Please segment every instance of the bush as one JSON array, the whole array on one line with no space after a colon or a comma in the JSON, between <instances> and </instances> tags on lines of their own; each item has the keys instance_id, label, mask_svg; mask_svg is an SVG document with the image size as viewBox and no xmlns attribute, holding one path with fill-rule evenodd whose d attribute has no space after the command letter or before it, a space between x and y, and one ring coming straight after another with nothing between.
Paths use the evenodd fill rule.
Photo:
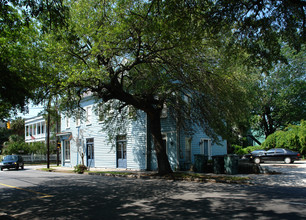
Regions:
<instances>
[{"instance_id":1,"label":"bush","mask_svg":"<svg viewBox=\"0 0 306 220\"><path fill-rule=\"evenodd\" d=\"M274 133L268 136L262 145L264 149L279 148L284 148L299 152L305 155L306 151L306 122L302 120L300 125L290 125L283 130L277 131Z\"/></svg>"},{"instance_id":2,"label":"bush","mask_svg":"<svg viewBox=\"0 0 306 220\"><path fill-rule=\"evenodd\" d=\"M40 154L45 155L43 154L47 154L47 147L45 143L39 142L32 142L34 143L30 143L28 144L31 151L31 153Z\"/></svg>"},{"instance_id":3,"label":"bush","mask_svg":"<svg viewBox=\"0 0 306 220\"><path fill-rule=\"evenodd\" d=\"M234 154L241 155L247 154L255 150L263 149L262 148L262 146L249 146L245 148L241 147L243 146L236 145L232 145L232 146L234 149Z\"/></svg>"},{"instance_id":4,"label":"bush","mask_svg":"<svg viewBox=\"0 0 306 220\"><path fill-rule=\"evenodd\" d=\"M85 173L83 172L88 169L87 168L85 165L79 164L75 166L74 167L74 172L79 173Z\"/></svg>"},{"instance_id":5,"label":"bush","mask_svg":"<svg viewBox=\"0 0 306 220\"><path fill-rule=\"evenodd\" d=\"M30 152L30 148L29 148L28 144L27 144L23 142L17 141L19 142L10 142L6 143L3 149L3 154L7 155L14 154L28 154Z\"/></svg>"}]
</instances>

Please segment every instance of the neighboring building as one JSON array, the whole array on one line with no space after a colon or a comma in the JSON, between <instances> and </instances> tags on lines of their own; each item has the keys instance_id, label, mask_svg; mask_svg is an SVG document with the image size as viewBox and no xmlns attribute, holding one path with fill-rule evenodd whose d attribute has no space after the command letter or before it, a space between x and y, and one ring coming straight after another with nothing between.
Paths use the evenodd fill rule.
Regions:
<instances>
[{"instance_id":1,"label":"neighboring building","mask_svg":"<svg viewBox=\"0 0 306 220\"><path fill-rule=\"evenodd\" d=\"M25 141L26 143L37 142L46 142L47 135L46 130L46 123L44 118L42 117L44 116L38 116L27 119L25 119Z\"/></svg>"},{"instance_id":2,"label":"neighboring building","mask_svg":"<svg viewBox=\"0 0 306 220\"><path fill-rule=\"evenodd\" d=\"M72 167L81 163L84 158L84 164L89 167L112 168L120 168L136 170L156 170L157 166L156 157L151 138L148 131L147 118L144 112L140 113L136 120L130 119L127 124L125 132L118 134L115 139L110 141L103 124L103 119L96 113L97 103L90 97L85 97L80 105L87 111L83 120L62 116L61 127L61 133L57 134L61 139L62 159L62 166ZM161 118L162 132L163 137L170 163L173 169L188 169L194 161L194 154L202 154L210 157L216 155L223 155L227 153L227 142L222 140L221 145L215 144L207 135L199 130L192 135L187 135L184 131L177 128L174 121L167 115L167 111L163 111Z\"/></svg>"}]
</instances>

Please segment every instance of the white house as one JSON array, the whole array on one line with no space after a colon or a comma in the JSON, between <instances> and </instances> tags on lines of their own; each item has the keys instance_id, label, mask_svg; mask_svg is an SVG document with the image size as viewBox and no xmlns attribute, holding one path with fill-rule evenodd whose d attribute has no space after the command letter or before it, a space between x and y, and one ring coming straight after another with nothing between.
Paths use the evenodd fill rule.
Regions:
<instances>
[{"instance_id":1,"label":"white house","mask_svg":"<svg viewBox=\"0 0 306 220\"><path fill-rule=\"evenodd\" d=\"M128 122L124 131L121 131L110 140L103 124L103 118L99 117L95 110L98 104L93 98L87 96L82 100L81 105L85 111L85 118L75 118L62 115L61 128L61 133L56 135L61 138L62 162L62 166L67 166L72 167L83 162L87 167L112 168L120 168L138 170L157 170L156 156L149 129L147 118L145 112L140 112L137 120L131 119ZM218 144L214 143L213 140L199 129L195 129L195 131L192 135L177 127L173 119L167 115L167 111L163 111L161 118L162 133L169 161L173 169L187 169L194 161L194 155L199 154L205 155L209 158L216 155L223 155L227 153L227 141L223 140Z\"/></svg>"},{"instance_id":2,"label":"white house","mask_svg":"<svg viewBox=\"0 0 306 220\"><path fill-rule=\"evenodd\" d=\"M43 116L38 116L27 119L25 119L25 141L26 143L39 142L46 142L47 133L46 132L46 122Z\"/></svg>"}]
</instances>

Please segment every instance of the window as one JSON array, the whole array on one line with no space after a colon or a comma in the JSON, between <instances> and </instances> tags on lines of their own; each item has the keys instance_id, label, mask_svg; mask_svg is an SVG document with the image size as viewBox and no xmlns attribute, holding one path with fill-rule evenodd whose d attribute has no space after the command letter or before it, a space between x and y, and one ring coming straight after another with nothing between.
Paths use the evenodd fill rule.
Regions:
<instances>
[{"instance_id":1,"label":"window","mask_svg":"<svg viewBox=\"0 0 306 220\"><path fill-rule=\"evenodd\" d=\"M33 126L33 135L36 135L36 130L37 128L35 123Z\"/></svg>"},{"instance_id":2,"label":"window","mask_svg":"<svg viewBox=\"0 0 306 220\"><path fill-rule=\"evenodd\" d=\"M167 116L168 111L167 106L164 102L163 107L163 108L161 112L161 116L159 117L163 118L166 118Z\"/></svg>"},{"instance_id":3,"label":"window","mask_svg":"<svg viewBox=\"0 0 306 220\"><path fill-rule=\"evenodd\" d=\"M116 146L117 162L117 167L120 168L126 168L127 166L127 155L126 148L127 144L126 135L119 135L121 136L117 136L116 142Z\"/></svg>"},{"instance_id":4,"label":"window","mask_svg":"<svg viewBox=\"0 0 306 220\"><path fill-rule=\"evenodd\" d=\"M92 111L91 107L86 107L86 124L91 124L92 116Z\"/></svg>"},{"instance_id":5,"label":"window","mask_svg":"<svg viewBox=\"0 0 306 220\"><path fill-rule=\"evenodd\" d=\"M29 136L29 126L26 126L26 136Z\"/></svg>"},{"instance_id":6,"label":"window","mask_svg":"<svg viewBox=\"0 0 306 220\"><path fill-rule=\"evenodd\" d=\"M211 159L212 153L211 140L209 139L202 139L200 143L201 144L200 147L200 154L207 156L208 156L209 159Z\"/></svg>"},{"instance_id":7,"label":"window","mask_svg":"<svg viewBox=\"0 0 306 220\"><path fill-rule=\"evenodd\" d=\"M66 161L70 161L70 140L65 140L64 143L64 149L65 147L64 152L64 160Z\"/></svg>"},{"instance_id":8,"label":"window","mask_svg":"<svg viewBox=\"0 0 306 220\"><path fill-rule=\"evenodd\" d=\"M80 117L78 115L76 118L76 127L79 127L81 123Z\"/></svg>"},{"instance_id":9,"label":"window","mask_svg":"<svg viewBox=\"0 0 306 220\"><path fill-rule=\"evenodd\" d=\"M95 139L91 138L86 140L87 150L87 159L94 159L94 140Z\"/></svg>"},{"instance_id":10,"label":"window","mask_svg":"<svg viewBox=\"0 0 306 220\"><path fill-rule=\"evenodd\" d=\"M70 118L67 116L65 117L66 121L65 119L66 124L66 128L70 128Z\"/></svg>"},{"instance_id":11,"label":"window","mask_svg":"<svg viewBox=\"0 0 306 220\"><path fill-rule=\"evenodd\" d=\"M185 140L185 161L187 162L191 162L191 142L192 138L188 137L186 137Z\"/></svg>"},{"instance_id":12,"label":"window","mask_svg":"<svg viewBox=\"0 0 306 220\"><path fill-rule=\"evenodd\" d=\"M40 134L41 132L41 124L38 124L37 127L37 134Z\"/></svg>"},{"instance_id":13,"label":"window","mask_svg":"<svg viewBox=\"0 0 306 220\"><path fill-rule=\"evenodd\" d=\"M44 121L41 125L41 133L44 134L45 133L45 129L43 128L45 128L45 124Z\"/></svg>"}]
</instances>

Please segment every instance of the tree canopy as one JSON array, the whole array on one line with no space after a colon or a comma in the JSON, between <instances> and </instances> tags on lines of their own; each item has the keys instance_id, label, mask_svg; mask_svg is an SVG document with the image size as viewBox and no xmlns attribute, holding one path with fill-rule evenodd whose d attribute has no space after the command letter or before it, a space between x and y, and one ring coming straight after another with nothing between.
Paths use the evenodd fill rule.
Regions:
<instances>
[{"instance_id":1,"label":"tree canopy","mask_svg":"<svg viewBox=\"0 0 306 220\"><path fill-rule=\"evenodd\" d=\"M275 15L284 7L269 0L269 7L260 2L254 3L247 1L236 3L222 3L225 1L206 1L202 2L188 1L91 1L69 1L69 17L65 27L48 36L47 56L54 62L53 68L60 71L60 79L67 92L61 96L74 101L70 107L77 102L76 95L89 90L105 103L111 100L119 100L119 110L129 105L146 112L151 123L151 130L156 149L160 173L169 172L165 150L161 145L160 114L165 103L174 110L173 115L184 129L189 124L195 124L203 128L207 134L217 139L219 135L226 138L236 123L246 117L249 105L247 85L254 66L267 70L272 64L281 58L279 41L287 39L290 44L292 39L286 38L288 31L287 27L276 30L276 23L287 26L288 17L279 18ZM297 34L303 35L299 20L289 27ZM289 9L282 13L301 9L299 5Z\"/></svg>"},{"instance_id":2,"label":"tree canopy","mask_svg":"<svg viewBox=\"0 0 306 220\"><path fill-rule=\"evenodd\" d=\"M21 17L16 9L15 9L10 5L6 4L1 1L0 20L0 70L1 74L0 83L0 118L8 117L10 110L15 107L20 108L24 106L26 99L31 97L31 85L28 84L27 78L31 78L29 73L21 71L23 63L21 61L27 62L26 57L28 56L24 48L27 44L28 37L27 36L29 30L21 19Z\"/></svg>"},{"instance_id":3,"label":"tree canopy","mask_svg":"<svg viewBox=\"0 0 306 220\"><path fill-rule=\"evenodd\" d=\"M98 99L102 99L104 104L112 100L118 100L119 105L116 106L119 111L128 106L132 106L147 113L157 155L159 171L162 174L171 172L165 149L162 145L160 122L160 115L165 104L172 109L172 116L182 128L188 130L192 124L203 128L206 133L215 139L229 137L233 128L244 122L248 116L252 99L250 86L255 73L269 71L278 60L285 61L285 57L281 53L281 46L283 42L299 51L305 39L304 1L253 1L249 0L233 1L183 1L175 0L163 1L159 0L145 1L113 0L107 1L93 0L81 1L47 1L20 1L29 10L25 17L37 16L37 27L43 31L36 35L35 47L39 55L39 63L31 54L31 65L41 72L34 75L39 79L38 100L59 93L66 108L75 109L83 93L89 91Z\"/></svg>"},{"instance_id":4,"label":"tree canopy","mask_svg":"<svg viewBox=\"0 0 306 220\"><path fill-rule=\"evenodd\" d=\"M22 0L16 1L0 0L0 71L1 75L0 82L0 119L9 118L11 111L16 112L17 109L23 111L25 106L31 98L40 101L44 98L45 93L36 93L43 84L44 86L47 78L43 73L44 69L41 63L41 53L38 47L40 39L42 33L53 28L62 26L64 20L62 19L65 15L65 8L61 5L62 1L55 0L51 1ZM39 25L37 22L39 18Z\"/></svg>"},{"instance_id":5,"label":"tree canopy","mask_svg":"<svg viewBox=\"0 0 306 220\"><path fill-rule=\"evenodd\" d=\"M305 49L303 45L301 52L296 53L287 46L284 46L282 50L284 55L287 59L287 63L279 63L266 74L261 75L257 85L258 90L256 93L257 100L254 105L253 129L261 131L259 134L263 134L267 137L276 131L284 128L290 124L297 124L302 120L306 118L306 92L305 53Z\"/></svg>"}]
</instances>

